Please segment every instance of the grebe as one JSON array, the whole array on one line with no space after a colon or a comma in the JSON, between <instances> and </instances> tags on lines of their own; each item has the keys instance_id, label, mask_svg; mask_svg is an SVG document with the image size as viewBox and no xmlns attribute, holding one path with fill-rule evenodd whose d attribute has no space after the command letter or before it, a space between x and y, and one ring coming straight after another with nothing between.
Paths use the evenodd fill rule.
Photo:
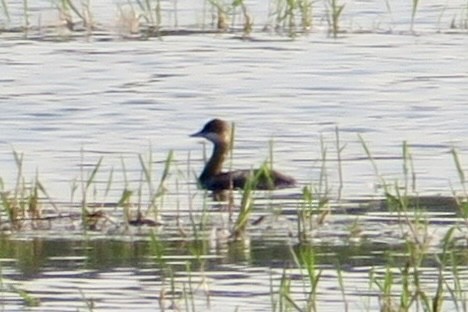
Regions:
<instances>
[{"instance_id":1,"label":"grebe","mask_svg":"<svg viewBox=\"0 0 468 312\"><path fill-rule=\"evenodd\" d=\"M294 178L285 175L273 170L264 169L246 170L238 170L226 172L222 172L223 163L230 151L231 145L231 128L228 122L218 119L213 119L206 124L201 131L191 135L191 137L202 137L212 142L214 146L212 155L198 179L201 186L206 189L214 191L220 191L239 188L244 188L245 184L251 179L255 177L253 188L261 190L268 190L295 186L296 182Z\"/></svg>"}]
</instances>

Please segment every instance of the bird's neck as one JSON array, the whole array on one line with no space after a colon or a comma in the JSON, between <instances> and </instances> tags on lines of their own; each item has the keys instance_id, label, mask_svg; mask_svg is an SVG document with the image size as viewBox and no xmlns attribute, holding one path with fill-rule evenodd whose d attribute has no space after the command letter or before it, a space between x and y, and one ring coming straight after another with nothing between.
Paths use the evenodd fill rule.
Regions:
<instances>
[{"instance_id":1,"label":"bird's neck","mask_svg":"<svg viewBox=\"0 0 468 312\"><path fill-rule=\"evenodd\" d=\"M219 142L214 144L213 152L202 173L200 177L201 180L204 180L214 176L221 173L223 164L230 150L230 146L229 142Z\"/></svg>"}]
</instances>

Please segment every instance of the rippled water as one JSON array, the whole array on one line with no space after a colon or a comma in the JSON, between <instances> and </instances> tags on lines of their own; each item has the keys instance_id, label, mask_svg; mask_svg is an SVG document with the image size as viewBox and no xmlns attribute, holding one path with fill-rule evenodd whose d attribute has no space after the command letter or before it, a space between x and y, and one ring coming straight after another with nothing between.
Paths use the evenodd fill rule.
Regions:
<instances>
[{"instance_id":1,"label":"rippled water","mask_svg":"<svg viewBox=\"0 0 468 312\"><path fill-rule=\"evenodd\" d=\"M24 153L23 175L28 183L38 177L66 217L8 234L1 241L2 308L7 311L24 310L24 302L12 286L25 290L42 303L32 310L53 311L91 310L86 301L100 311L152 310L186 308L184 300L170 300L173 294L148 240L148 230L125 226L124 212L114 206L125 186L137 191L143 172L137 155L152 155L156 181L161 174L164 160L171 149L175 157L164 200L160 203L162 227L155 229L166 247L167 262L175 268L176 298L185 287L194 287L195 310L271 311L271 291L277 291L286 266L291 268L292 294L299 302L305 301L302 274L293 266L289 248L297 243L297 210L301 205L301 187L324 185L320 173L326 172L330 197L336 198L339 191L339 167L343 177L342 202L332 208L333 214L312 233L322 277L317 296L321 311L341 310L347 301L350 310L378 310L377 294L369 289L368 274L371 267L383 274L385 249L391 248L403 253L406 229L399 218L368 199L383 196L379 175L390 183L404 184L403 140L408 142L414 166L417 193L432 196L460 194L462 190L451 150L455 148L463 164L468 147L466 122L468 90L467 29L450 29L452 19L461 24L467 6L463 1L439 4L435 1L421 3L415 19L414 32L410 32L411 4L392 4L390 12L384 2L357 1L345 5L341 33L336 40L327 36L326 5L316 5L316 20L310 34L294 37L259 31L269 20L265 3L253 1L247 5L255 17L256 29L249 40L242 40L237 33L216 34L203 33L137 40L123 40L116 31L117 9L110 11L104 2L92 5L102 30L89 37L81 34L75 38L60 28L32 30L27 37L14 32L0 34L0 167L5 191L14 188L18 170L12 152ZM236 143L232 167L249 168L269 158L269 140L273 140L274 167L297 177L300 187L257 197L248 240L221 244L217 239L230 229L229 213L225 205L210 201L195 185L195 175L202 167L202 145L187 136L215 116L236 122ZM88 176L101 156L103 161L97 176L96 191L90 190L89 201L110 204L104 211L110 217L101 229L83 234L79 213L80 181ZM433 199L428 205L433 252L441 253L441 240L449 228L462 222L452 201L437 204ZM209 9L203 14L203 3L178 1L178 28L183 29L209 29ZM56 10L45 0L31 6L30 23L58 24ZM192 219L202 220L209 211L203 234L208 245L199 260L194 255ZM21 6L17 4L10 6L11 21L0 25L22 25ZM172 29L175 17L172 5L163 1L166 27ZM337 279L336 256L342 265L346 296L344 301ZM349 233L356 221L360 228L360 244L350 242ZM365 152L359 134L368 145L379 171L377 175ZM427 285L434 285L438 272L427 263ZM337 162L336 129L339 133L342 162ZM113 182L108 195L104 195L112 167ZM459 275L467 281L466 258ZM466 240L466 230L460 234L461 246ZM72 192L75 178L78 191ZM185 268L188 260L193 270Z\"/></svg>"}]
</instances>

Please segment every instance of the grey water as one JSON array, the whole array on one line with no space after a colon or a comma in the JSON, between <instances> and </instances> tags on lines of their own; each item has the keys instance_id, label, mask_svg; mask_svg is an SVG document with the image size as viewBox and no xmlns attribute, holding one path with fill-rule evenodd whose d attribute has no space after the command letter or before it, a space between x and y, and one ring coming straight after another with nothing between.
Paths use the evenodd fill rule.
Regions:
<instances>
[{"instance_id":1,"label":"grey water","mask_svg":"<svg viewBox=\"0 0 468 312\"><path fill-rule=\"evenodd\" d=\"M176 278L179 287L193 285L196 310L271 311L271 288L277 288L294 243L295 214L303 186L323 184L321 173L326 173L327 192L350 202L343 205L355 209L357 213L340 213L340 209L313 235L318 248L324 244L346 249L344 280L349 287L343 300L330 254L338 253L338 249L319 249L323 277L317 297L322 311L342 309L346 301L351 311L378 310L378 299L367 284L370 267L381 269L378 257L363 262L370 254L383 255L385 246L401 246L403 241L397 221L387 212L360 207L362 198L382 198L382 177L390 183L405 184L403 141L409 145L417 195L440 196L463 195L463 187L452 154L453 149L465 165L468 131L466 126L468 90L467 29L450 27L466 23L466 2L425 1L421 3L411 28L411 1L394 3L359 1L346 3L342 20L342 32L335 40L327 33L326 2L314 4L316 17L311 32L290 38L287 33L263 32L263 25L271 23L266 2L252 1L247 3L256 21L250 40L233 33L206 33L139 40L124 39L119 31L119 9L129 10L125 3L92 3L92 10L101 30L95 35L74 35L61 27L56 9L46 0L30 5L29 23L54 26L35 29L26 34L0 32L0 175L5 191L15 187L18 170L12 151L23 155L22 173L28 183L38 177L52 199L68 212L76 212L79 197L74 189L103 157L98 179L102 187L90 201L116 202L128 178L131 188L138 189L142 171L138 156L152 157L157 177L170 150L174 152L173 170L166 186L168 195L161 209L166 228L157 229L167 243L168 261L179 267ZM65 311L90 310L85 302L92 302L96 311L160 310L185 308L184 301L172 302L163 295L169 287L148 249L147 232L111 230L83 235L76 219L53 229L9 232L1 242L2 305L5 311L26 309L16 290L22 289L41 300L40 306L26 308L35 311ZM259 198L253 218L267 218L260 226L253 229L247 242L212 246L204 256L209 269L187 272L183 262L192 256L174 224L180 213L185 223L191 210L200 213L208 204L213 227L208 236L216 236L226 223L226 213L196 188L195 175L203 168L203 144L187 135L197 131L206 121L216 117L233 121L236 129L235 151L230 166L237 169L260 165L273 154L275 168L296 177L299 187L280 192L277 199ZM176 10L171 2L162 1L166 29L210 29L210 11L202 1L178 1ZM460 221L452 204L444 204L429 213L436 250L446 230ZM357 217L370 244L355 254L344 237ZM1 14L0 25L7 28L23 24L21 3L10 6L10 22ZM303 291L299 277L293 284L292 294L299 299ZM108 196L102 196L111 170L115 181ZM369 149L379 172L375 171L360 137ZM428 283L438 275L428 267ZM122 211L112 211L118 221L122 219ZM460 275L467 275L466 262ZM296 277L304 273L293 271Z\"/></svg>"}]
</instances>

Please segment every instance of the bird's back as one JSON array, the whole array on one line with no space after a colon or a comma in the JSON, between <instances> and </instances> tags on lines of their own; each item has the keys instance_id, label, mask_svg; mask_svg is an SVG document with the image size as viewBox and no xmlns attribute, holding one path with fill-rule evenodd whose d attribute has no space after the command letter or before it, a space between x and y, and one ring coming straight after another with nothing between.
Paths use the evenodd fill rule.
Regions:
<instances>
[{"instance_id":1,"label":"bird's back","mask_svg":"<svg viewBox=\"0 0 468 312\"><path fill-rule=\"evenodd\" d=\"M251 188L261 190L268 190L285 188L289 187L293 187L296 183L295 179L293 178L273 170L259 169L253 170L237 170L228 172L224 172L209 178L204 181L200 181L202 185L207 189L215 191L234 189L243 189L247 183L251 183Z\"/></svg>"}]
</instances>

